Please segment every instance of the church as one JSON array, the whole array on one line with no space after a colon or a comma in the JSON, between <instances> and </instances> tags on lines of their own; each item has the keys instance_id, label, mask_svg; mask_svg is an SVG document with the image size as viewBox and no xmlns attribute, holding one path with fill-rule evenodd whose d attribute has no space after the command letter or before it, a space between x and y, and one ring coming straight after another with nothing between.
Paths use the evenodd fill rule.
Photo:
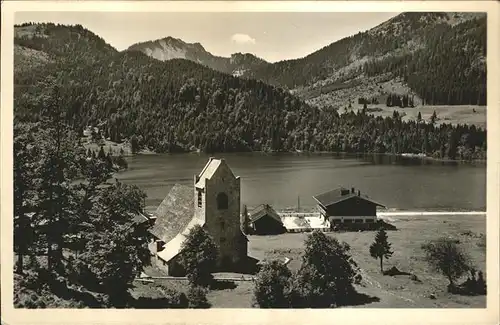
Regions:
<instances>
[{"instance_id":1,"label":"church","mask_svg":"<svg viewBox=\"0 0 500 325\"><path fill-rule=\"evenodd\" d=\"M154 214L156 221L150 229L152 236L149 246L155 265L169 275L174 276L184 276L185 272L179 262L179 255L184 241L192 228L196 225L201 226L214 240L219 249L217 268L219 272L231 272L254 273L258 261L247 255L248 247L248 240L241 227L240 216L240 177L235 176L224 159L210 158L199 175L194 175L193 187L176 184L161 203Z\"/></svg>"}]
</instances>

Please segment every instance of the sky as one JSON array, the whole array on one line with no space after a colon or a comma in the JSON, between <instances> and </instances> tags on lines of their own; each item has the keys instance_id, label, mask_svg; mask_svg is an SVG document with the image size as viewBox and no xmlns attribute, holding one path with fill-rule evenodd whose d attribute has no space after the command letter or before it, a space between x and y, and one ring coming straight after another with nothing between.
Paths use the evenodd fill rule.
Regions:
<instances>
[{"instance_id":1,"label":"sky","mask_svg":"<svg viewBox=\"0 0 500 325\"><path fill-rule=\"evenodd\" d=\"M265 12L200 12L186 13L158 12L154 13L138 12L16 12L15 23L32 22L49 22L74 25L79 24L101 37L118 50L123 50L135 43L158 39L170 36L190 43L199 42L209 52L215 55L228 57L235 52L251 53L270 62L303 57L331 43L343 38L374 27L398 14L393 12L350 12L308 13L284 12L277 13Z\"/></svg>"}]
</instances>

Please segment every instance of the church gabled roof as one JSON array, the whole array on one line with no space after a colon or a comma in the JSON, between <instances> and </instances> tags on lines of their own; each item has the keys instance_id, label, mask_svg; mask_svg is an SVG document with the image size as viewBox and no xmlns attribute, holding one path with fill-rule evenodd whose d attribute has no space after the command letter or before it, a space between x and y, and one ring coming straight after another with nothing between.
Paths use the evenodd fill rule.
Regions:
<instances>
[{"instance_id":1,"label":"church gabled roof","mask_svg":"<svg viewBox=\"0 0 500 325\"><path fill-rule=\"evenodd\" d=\"M192 228L197 225L203 227L205 223L203 220L193 217L183 230L179 233L171 240L167 243L165 245L163 250L156 254L163 260L167 262L180 253L183 243L187 237Z\"/></svg>"},{"instance_id":2,"label":"church gabled roof","mask_svg":"<svg viewBox=\"0 0 500 325\"><path fill-rule=\"evenodd\" d=\"M183 185L175 184L168 194L158 207L155 213L156 219L155 223L150 231L154 236L166 243L173 239L176 235L182 232L194 217L194 192L193 188Z\"/></svg>"}]
</instances>

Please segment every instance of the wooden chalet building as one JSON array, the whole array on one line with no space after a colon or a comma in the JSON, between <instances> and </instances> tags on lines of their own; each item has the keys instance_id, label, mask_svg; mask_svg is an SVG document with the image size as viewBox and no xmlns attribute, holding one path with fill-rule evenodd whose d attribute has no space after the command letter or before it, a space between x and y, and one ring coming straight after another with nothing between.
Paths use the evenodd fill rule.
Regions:
<instances>
[{"instance_id":1,"label":"wooden chalet building","mask_svg":"<svg viewBox=\"0 0 500 325\"><path fill-rule=\"evenodd\" d=\"M336 189L323 193L313 197L317 203L321 218L329 221L332 228L371 228L377 221L377 207L381 207L385 208L385 206L372 200L365 195L361 195L360 191L353 188L349 189L341 187Z\"/></svg>"},{"instance_id":2,"label":"wooden chalet building","mask_svg":"<svg viewBox=\"0 0 500 325\"><path fill-rule=\"evenodd\" d=\"M281 219L277 212L268 204L262 204L257 207L251 211L249 216L250 226L250 230L252 234L265 235L280 234L286 232L286 228L285 228Z\"/></svg>"}]
</instances>

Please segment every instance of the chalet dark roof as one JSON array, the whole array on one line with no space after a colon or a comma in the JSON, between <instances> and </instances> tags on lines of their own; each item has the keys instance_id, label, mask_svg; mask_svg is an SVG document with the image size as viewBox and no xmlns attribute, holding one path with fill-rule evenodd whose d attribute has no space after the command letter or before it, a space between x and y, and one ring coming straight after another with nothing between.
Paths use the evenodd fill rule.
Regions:
<instances>
[{"instance_id":1,"label":"chalet dark roof","mask_svg":"<svg viewBox=\"0 0 500 325\"><path fill-rule=\"evenodd\" d=\"M262 204L252 210L249 216L251 222L254 222L260 219L265 216L269 216L280 223L282 223L282 221L280 217L277 213L270 205L266 204Z\"/></svg>"},{"instance_id":2,"label":"chalet dark roof","mask_svg":"<svg viewBox=\"0 0 500 325\"><path fill-rule=\"evenodd\" d=\"M368 196L359 194L359 191L354 191L343 187L339 187L339 188L331 190L313 197L321 206L327 207L352 198L357 197L364 200L372 203L378 206L385 207L385 206L370 199Z\"/></svg>"},{"instance_id":3,"label":"chalet dark roof","mask_svg":"<svg viewBox=\"0 0 500 325\"><path fill-rule=\"evenodd\" d=\"M149 231L157 238L167 243L180 233L183 232L194 217L194 189L188 186L176 184L161 203L154 214L156 217L155 225Z\"/></svg>"}]
</instances>

